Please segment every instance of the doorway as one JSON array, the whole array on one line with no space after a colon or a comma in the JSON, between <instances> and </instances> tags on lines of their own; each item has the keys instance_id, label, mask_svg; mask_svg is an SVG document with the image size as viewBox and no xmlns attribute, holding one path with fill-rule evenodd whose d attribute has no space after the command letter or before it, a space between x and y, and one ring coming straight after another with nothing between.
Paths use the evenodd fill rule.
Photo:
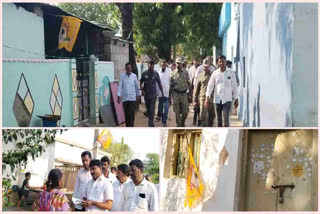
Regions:
<instances>
[{"instance_id":1,"label":"doorway","mask_svg":"<svg viewBox=\"0 0 320 214\"><path fill-rule=\"evenodd\" d=\"M78 95L79 117L79 123L84 122L85 122L89 119L90 113L90 109L89 88L89 63L91 62L85 59L77 59L76 63L77 71L77 89Z\"/></svg>"},{"instance_id":2,"label":"doorway","mask_svg":"<svg viewBox=\"0 0 320 214\"><path fill-rule=\"evenodd\" d=\"M317 184L318 178L318 144L318 134L317 130L248 130L245 134L244 142L240 185L239 206L239 210L244 211L314 211L318 210L317 204L318 200Z\"/></svg>"}]
</instances>

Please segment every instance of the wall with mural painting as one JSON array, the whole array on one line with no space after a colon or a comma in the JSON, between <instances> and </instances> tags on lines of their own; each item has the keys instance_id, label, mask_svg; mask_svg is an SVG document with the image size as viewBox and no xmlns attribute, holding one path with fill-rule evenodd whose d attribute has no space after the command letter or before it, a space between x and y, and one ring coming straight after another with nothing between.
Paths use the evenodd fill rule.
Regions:
<instances>
[{"instance_id":1,"label":"wall with mural painting","mask_svg":"<svg viewBox=\"0 0 320 214\"><path fill-rule=\"evenodd\" d=\"M105 105L110 104L110 94L109 83L114 81L114 64L111 62L96 61L95 63L96 81L96 87L99 107Z\"/></svg>"},{"instance_id":2,"label":"wall with mural painting","mask_svg":"<svg viewBox=\"0 0 320 214\"><path fill-rule=\"evenodd\" d=\"M61 115L60 126L72 126L71 73L70 60L24 60L14 61L4 59L2 72L3 96L2 104L3 126L10 127L23 126L42 127L42 119L38 118L37 115L52 114Z\"/></svg>"}]
</instances>

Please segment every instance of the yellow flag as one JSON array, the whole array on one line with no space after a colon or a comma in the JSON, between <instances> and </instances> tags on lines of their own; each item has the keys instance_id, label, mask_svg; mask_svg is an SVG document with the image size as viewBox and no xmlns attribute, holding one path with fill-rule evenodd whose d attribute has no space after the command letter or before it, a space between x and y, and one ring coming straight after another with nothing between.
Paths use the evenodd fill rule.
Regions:
<instances>
[{"instance_id":1,"label":"yellow flag","mask_svg":"<svg viewBox=\"0 0 320 214\"><path fill-rule=\"evenodd\" d=\"M112 135L108 129L103 129L103 130L100 134L97 139L97 141L101 144L102 148L107 149L110 145L113 140L113 136Z\"/></svg>"},{"instance_id":2,"label":"yellow flag","mask_svg":"<svg viewBox=\"0 0 320 214\"><path fill-rule=\"evenodd\" d=\"M65 48L67 51L72 52L73 47L77 38L77 37L80 27L82 20L79 19L74 17L68 16L62 16L63 20L61 26L59 34L59 40L58 49L60 49Z\"/></svg>"},{"instance_id":3,"label":"yellow flag","mask_svg":"<svg viewBox=\"0 0 320 214\"><path fill-rule=\"evenodd\" d=\"M200 176L196 166L192 155L191 150L188 145L189 161L189 163L187 175L186 188L186 194L184 206L187 207L194 208L198 206L202 200L203 197L204 187L200 179Z\"/></svg>"}]
</instances>

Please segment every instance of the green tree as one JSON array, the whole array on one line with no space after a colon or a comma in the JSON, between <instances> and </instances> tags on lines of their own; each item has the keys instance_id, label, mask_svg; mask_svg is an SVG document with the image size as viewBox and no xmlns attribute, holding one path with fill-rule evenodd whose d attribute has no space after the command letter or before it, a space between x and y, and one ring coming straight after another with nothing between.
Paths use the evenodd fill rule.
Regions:
<instances>
[{"instance_id":1,"label":"green tree","mask_svg":"<svg viewBox=\"0 0 320 214\"><path fill-rule=\"evenodd\" d=\"M65 11L84 19L89 21L93 21L107 26L112 28L119 32L121 28L121 16L120 12L118 8L115 4L111 3L59 3L58 6Z\"/></svg>"},{"instance_id":2,"label":"green tree","mask_svg":"<svg viewBox=\"0 0 320 214\"><path fill-rule=\"evenodd\" d=\"M37 129L2 129L2 138L3 144L10 144L14 145L13 148L2 152L2 197L3 195L2 206L3 210L6 210L8 206L13 205L9 201L9 196L11 191L12 181L16 179L17 173L23 166L25 167L29 159L35 160L35 158L41 155L45 150L48 145L54 142L55 136L57 133L61 133L65 130L51 129L52 130L44 129L45 130ZM3 173L10 169L10 173Z\"/></svg>"},{"instance_id":3,"label":"green tree","mask_svg":"<svg viewBox=\"0 0 320 214\"><path fill-rule=\"evenodd\" d=\"M143 171L147 174L150 174L154 183L159 183L159 154L153 153L149 153L146 155L146 159L142 162L144 162L145 170Z\"/></svg>"},{"instance_id":4,"label":"green tree","mask_svg":"<svg viewBox=\"0 0 320 214\"><path fill-rule=\"evenodd\" d=\"M218 38L219 22L220 13L222 5L221 3L185 3L183 6L184 15L183 13L183 20L184 26L186 30L184 42L181 43L183 54L190 60L195 57L199 59L212 54L212 47L214 44L217 48L221 48L221 40L222 39ZM203 51L200 55L200 48Z\"/></svg>"},{"instance_id":5,"label":"green tree","mask_svg":"<svg viewBox=\"0 0 320 214\"><path fill-rule=\"evenodd\" d=\"M202 58L207 55L212 55L212 46L214 45L220 48L222 43L218 37L219 17L222 4L220 3L150 3L135 4L134 19L136 50L140 55L145 54L153 58L163 58L167 60L171 58L171 54L175 58L176 53L185 56L189 59L196 57L198 58ZM200 48L202 52L200 55Z\"/></svg>"},{"instance_id":6,"label":"green tree","mask_svg":"<svg viewBox=\"0 0 320 214\"><path fill-rule=\"evenodd\" d=\"M182 38L183 32L183 28L181 22L182 18L180 12L181 14L181 5L174 3L143 3L139 4L135 4L134 16L135 40L136 50L140 55L145 54L154 59L162 58L167 60L171 59L171 55L172 47Z\"/></svg>"},{"instance_id":7,"label":"green tree","mask_svg":"<svg viewBox=\"0 0 320 214\"><path fill-rule=\"evenodd\" d=\"M123 138L122 138L121 142L115 142L110 145L105 151L113 155L112 156L110 163L111 166L117 166L120 164L126 164L131 160L133 155L133 151L131 149L128 145L129 144L125 144Z\"/></svg>"}]
</instances>

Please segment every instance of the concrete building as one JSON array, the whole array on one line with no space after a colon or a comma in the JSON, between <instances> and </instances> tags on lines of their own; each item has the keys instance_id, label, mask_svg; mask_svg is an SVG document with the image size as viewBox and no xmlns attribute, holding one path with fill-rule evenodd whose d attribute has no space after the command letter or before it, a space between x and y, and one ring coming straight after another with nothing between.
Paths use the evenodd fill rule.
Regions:
<instances>
[{"instance_id":1,"label":"concrete building","mask_svg":"<svg viewBox=\"0 0 320 214\"><path fill-rule=\"evenodd\" d=\"M161 203L160 205L161 211L271 211L281 210L292 211L317 211L317 198L318 142L318 135L317 130L249 130L224 129L214 130L210 129L194 130L171 130L161 130L161 151L160 172L162 176L160 180ZM195 163L200 173L200 179L204 185L204 194L201 202L197 207L191 208L184 206L186 191L186 181L188 170L189 156L187 152L187 145L190 145ZM277 201L281 195L277 188L272 188L272 185L285 185L294 184L295 188L284 190L283 203Z\"/></svg>"},{"instance_id":2,"label":"concrete building","mask_svg":"<svg viewBox=\"0 0 320 214\"><path fill-rule=\"evenodd\" d=\"M2 60L3 64L2 74L3 80L3 101L2 119L4 127L42 127L42 121L37 115L53 114L62 117L57 126L82 126L82 124L100 124L99 117L105 117L100 115L101 110L108 109L109 117L114 117L111 105L111 93L109 83L114 81L120 72L119 64L124 63L128 57L128 43L124 41L120 44L117 39L112 39L112 29L82 19L77 39L71 52L57 48L59 33L62 21L61 16L74 16L53 5L38 3L3 3L2 31L3 37L3 56Z\"/></svg>"},{"instance_id":3,"label":"concrete building","mask_svg":"<svg viewBox=\"0 0 320 214\"><path fill-rule=\"evenodd\" d=\"M240 79L239 94L240 105L238 111L238 115L244 126L253 127L317 127L318 123L318 48L318 5L307 3L224 3L221 11L219 27L219 35L223 40L223 53L229 60L233 61L233 70L237 72Z\"/></svg>"}]
</instances>

